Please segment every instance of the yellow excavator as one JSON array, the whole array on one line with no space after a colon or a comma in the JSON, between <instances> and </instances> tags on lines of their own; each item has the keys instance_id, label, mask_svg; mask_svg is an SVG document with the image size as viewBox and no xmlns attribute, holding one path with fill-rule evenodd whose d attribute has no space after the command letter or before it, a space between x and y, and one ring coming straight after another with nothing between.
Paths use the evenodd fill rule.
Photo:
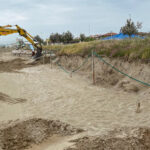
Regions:
<instances>
[{"instance_id":1,"label":"yellow excavator","mask_svg":"<svg viewBox=\"0 0 150 150\"><path fill-rule=\"evenodd\" d=\"M16 29L11 28L14 26L10 25L5 25L7 26L0 26L0 36L5 36L10 34L19 33L20 36L22 36L30 42L36 50L35 56L33 57L38 58L42 55L42 48L41 44L34 40L34 37L29 34L28 32L17 25L15 25L15 27Z\"/></svg>"}]
</instances>

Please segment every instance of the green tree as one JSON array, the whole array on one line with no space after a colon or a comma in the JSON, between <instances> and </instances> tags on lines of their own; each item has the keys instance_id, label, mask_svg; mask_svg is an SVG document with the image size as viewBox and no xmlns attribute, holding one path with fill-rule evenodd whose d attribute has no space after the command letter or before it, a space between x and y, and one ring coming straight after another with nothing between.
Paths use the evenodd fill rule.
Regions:
<instances>
[{"instance_id":1,"label":"green tree","mask_svg":"<svg viewBox=\"0 0 150 150\"><path fill-rule=\"evenodd\" d=\"M78 38L74 38L72 42L73 43L79 43L80 41L80 39Z\"/></svg>"},{"instance_id":2,"label":"green tree","mask_svg":"<svg viewBox=\"0 0 150 150\"><path fill-rule=\"evenodd\" d=\"M142 27L142 23L138 22L137 22L136 26L135 24L131 19L127 19L125 26L121 27L120 31L121 33L129 35L130 38L132 34L137 34L139 29L143 28Z\"/></svg>"},{"instance_id":3,"label":"green tree","mask_svg":"<svg viewBox=\"0 0 150 150\"><path fill-rule=\"evenodd\" d=\"M92 37L86 37L84 41L87 42L93 41L96 40Z\"/></svg>"},{"instance_id":4,"label":"green tree","mask_svg":"<svg viewBox=\"0 0 150 150\"><path fill-rule=\"evenodd\" d=\"M84 34L80 34L80 39L81 41L85 41L86 37Z\"/></svg>"},{"instance_id":5,"label":"green tree","mask_svg":"<svg viewBox=\"0 0 150 150\"><path fill-rule=\"evenodd\" d=\"M73 34L69 31L66 32L62 34L62 39L63 43L69 43L73 41Z\"/></svg>"},{"instance_id":6,"label":"green tree","mask_svg":"<svg viewBox=\"0 0 150 150\"><path fill-rule=\"evenodd\" d=\"M35 41L39 42L39 44L44 44L44 40L38 35L37 34L34 38Z\"/></svg>"},{"instance_id":7,"label":"green tree","mask_svg":"<svg viewBox=\"0 0 150 150\"><path fill-rule=\"evenodd\" d=\"M52 33L50 36L50 41L53 43L59 43L63 42L62 37L62 35L58 33L54 33L56 34Z\"/></svg>"}]
</instances>

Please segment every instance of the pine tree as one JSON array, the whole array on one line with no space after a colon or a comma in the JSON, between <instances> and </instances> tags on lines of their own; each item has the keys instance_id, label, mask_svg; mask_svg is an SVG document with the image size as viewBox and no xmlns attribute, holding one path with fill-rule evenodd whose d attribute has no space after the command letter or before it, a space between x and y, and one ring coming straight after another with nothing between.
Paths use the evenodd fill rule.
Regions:
<instances>
[{"instance_id":1,"label":"pine tree","mask_svg":"<svg viewBox=\"0 0 150 150\"><path fill-rule=\"evenodd\" d=\"M126 26L121 27L120 33L121 31L121 33L129 35L131 37L132 34L137 34L138 33L138 29L141 29L142 27L142 23L137 22L137 25L135 25L135 24L131 19L127 19L127 21L125 25Z\"/></svg>"}]
</instances>

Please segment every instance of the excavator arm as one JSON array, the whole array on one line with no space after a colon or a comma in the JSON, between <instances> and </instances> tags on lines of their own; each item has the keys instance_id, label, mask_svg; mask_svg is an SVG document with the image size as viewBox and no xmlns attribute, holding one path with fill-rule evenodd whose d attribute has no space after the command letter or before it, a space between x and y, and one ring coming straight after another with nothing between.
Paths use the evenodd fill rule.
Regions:
<instances>
[{"instance_id":1,"label":"excavator arm","mask_svg":"<svg viewBox=\"0 0 150 150\"><path fill-rule=\"evenodd\" d=\"M42 52L42 46L38 43L34 41L34 37L29 34L28 32L17 25L15 25L16 29L12 29L11 27L13 27L11 25L7 25L5 26L0 26L0 36L6 36L10 34L19 33L19 35L24 37L25 39L26 37L26 41L27 40L36 48L37 54L36 52L36 57L40 57Z\"/></svg>"}]
</instances>

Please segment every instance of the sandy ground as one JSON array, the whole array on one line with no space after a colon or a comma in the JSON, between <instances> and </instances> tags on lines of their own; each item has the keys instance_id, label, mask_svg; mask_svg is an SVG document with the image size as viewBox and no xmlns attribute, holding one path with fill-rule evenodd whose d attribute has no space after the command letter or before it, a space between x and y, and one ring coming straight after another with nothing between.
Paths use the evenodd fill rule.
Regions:
<instances>
[{"instance_id":1,"label":"sandy ground","mask_svg":"<svg viewBox=\"0 0 150 150\"><path fill-rule=\"evenodd\" d=\"M63 150L68 147L72 146L72 143L69 141L77 139L81 136L77 135L73 136L65 136L67 137L55 135L49 138L39 146L40 145L33 145L31 149L29 150Z\"/></svg>"},{"instance_id":2,"label":"sandy ground","mask_svg":"<svg viewBox=\"0 0 150 150\"><path fill-rule=\"evenodd\" d=\"M112 89L104 88L101 86L94 86L91 81L78 74L74 74L72 78L61 70L57 68L51 68L49 64L22 69L17 72L4 72L0 73L0 92L7 95L12 98L12 102L15 99L25 99L26 101L14 104L9 101L0 101L0 122L2 123L6 122L10 120L24 120L24 119L37 117L54 120L59 120L70 124L78 128L86 130L86 135L101 135L114 128L127 126L132 127L146 126L148 127L150 123L150 97L140 97L138 94L128 93L111 88ZM64 147L61 145L68 146L68 141L73 137L66 137L64 138L60 137L56 137L52 140L44 142L41 146L35 146L30 150L49 150L53 149L60 150ZM141 113L135 113L137 100L141 100Z\"/></svg>"}]
</instances>

